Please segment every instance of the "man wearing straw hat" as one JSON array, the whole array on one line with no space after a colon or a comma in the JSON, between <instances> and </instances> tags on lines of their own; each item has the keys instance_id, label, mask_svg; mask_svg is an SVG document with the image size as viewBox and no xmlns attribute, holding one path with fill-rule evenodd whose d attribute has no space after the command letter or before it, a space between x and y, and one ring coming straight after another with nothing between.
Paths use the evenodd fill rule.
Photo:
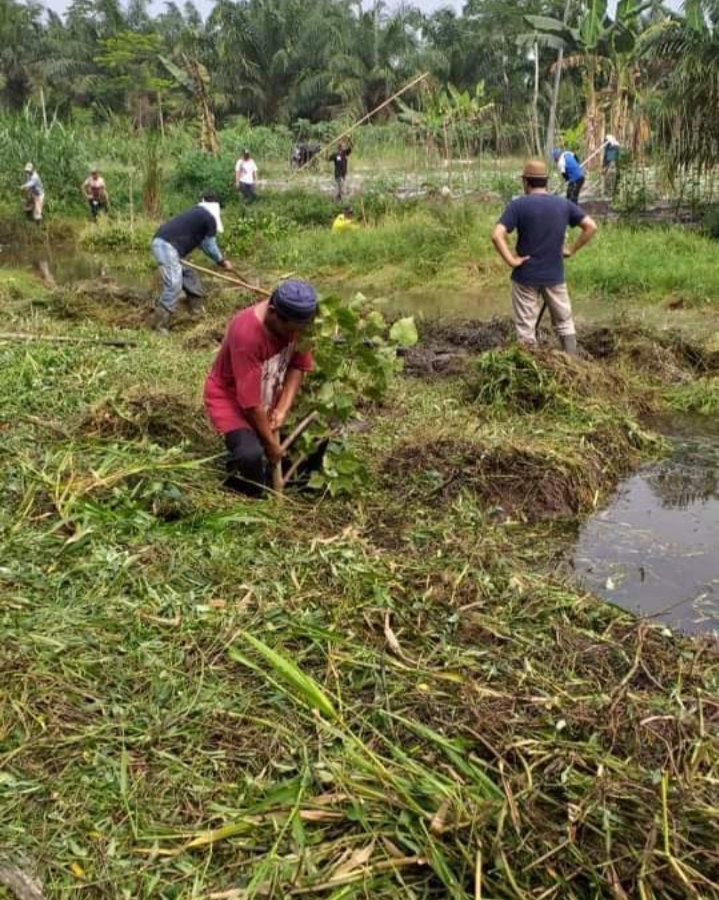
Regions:
<instances>
[{"instance_id":1,"label":"man wearing straw hat","mask_svg":"<svg viewBox=\"0 0 719 900\"><path fill-rule=\"evenodd\" d=\"M196 206L176 216L161 226L154 235L150 246L151 252L161 272L163 290L155 306L154 329L167 336L182 290L187 295L191 314L200 313L203 293L199 279L192 270L183 264L182 260L198 247L220 267L229 270L233 268L231 264L223 255L217 243L216 236L223 231L219 202L214 194L207 193Z\"/></svg>"},{"instance_id":2,"label":"man wearing straw hat","mask_svg":"<svg viewBox=\"0 0 719 900\"><path fill-rule=\"evenodd\" d=\"M229 324L224 339L205 384L204 396L206 411L216 431L224 436L227 453L227 487L251 495L259 495L270 485L272 467L281 461L284 452L279 442L278 434L292 408L305 376L314 367L312 354L298 346L300 336L311 324L317 311L317 294L310 284L302 281L288 280L279 285L269 298L236 314Z\"/></svg>"},{"instance_id":3,"label":"man wearing straw hat","mask_svg":"<svg viewBox=\"0 0 719 900\"><path fill-rule=\"evenodd\" d=\"M512 302L513 316L519 342L530 348L536 347L538 326L545 308L549 309L554 329L565 352L576 354L576 336L570 300L564 274L564 259L572 257L595 236L597 225L573 202L547 193L549 173L543 160L530 160L525 164L522 177L525 195L510 201L492 232L492 241L498 253L512 270ZM582 231L572 246L565 247L566 228L578 226ZM508 235L515 231L517 235L516 253L508 245Z\"/></svg>"}]
</instances>

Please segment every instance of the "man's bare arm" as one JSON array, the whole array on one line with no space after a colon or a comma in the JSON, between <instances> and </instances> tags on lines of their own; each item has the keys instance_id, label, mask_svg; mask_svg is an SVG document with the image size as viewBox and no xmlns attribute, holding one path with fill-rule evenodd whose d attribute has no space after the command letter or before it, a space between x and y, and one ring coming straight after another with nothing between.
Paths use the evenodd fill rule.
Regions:
<instances>
[{"instance_id":1,"label":"man's bare arm","mask_svg":"<svg viewBox=\"0 0 719 900\"><path fill-rule=\"evenodd\" d=\"M598 229L597 225L593 219L589 216L585 216L579 225L581 232L577 239L571 247L565 249L564 253L565 257L573 256L583 247L593 239Z\"/></svg>"},{"instance_id":2,"label":"man's bare arm","mask_svg":"<svg viewBox=\"0 0 719 900\"><path fill-rule=\"evenodd\" d=\"M283 455L279 442L272 428L268 414L261 406L256 408L243 410L243 413L259 436L262 442L269 460L274 463L280 460Z\"/></svg>"},{"instance_id":3,"label":"man's bare arm","mask_svg":"<svg viewBox=\"0 0 719 900\"><path fill-rule=\"evenodd\" d=\"M492 241L495 248L507 265L511 268L518 268L531 257L527 256L521 257L512 252L507 241L508 234L506 228L499 222L494 228L492 234Z\"/></svg>"}]
</instances>

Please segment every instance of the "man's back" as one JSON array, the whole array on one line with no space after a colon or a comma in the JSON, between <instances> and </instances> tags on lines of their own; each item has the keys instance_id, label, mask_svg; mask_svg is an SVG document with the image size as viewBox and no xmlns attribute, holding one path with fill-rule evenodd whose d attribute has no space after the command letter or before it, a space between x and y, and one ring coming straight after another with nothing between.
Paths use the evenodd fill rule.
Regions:
<instances>
[{"instance_id":1,"label":"man's back","mask_svg":"<svg viewBox=\"0 0 719 900\"><path fill-rule=\"evenodd\" d=\"M537 192L515 199L506 208L499 221L509 233L516 230L518 235L517 255L530 257L524 264L513 270L512 279L520 283L535 286L553 286L564 282L563 249L567 227L577 227L585 217L585 213L575 204L563 198L542 192Z\"/></svg>"},{"instance_id":2,"label":"man's back","mask_svg":"<svg viewBox=\"0 0 719 900\"><path fill-rule=\"evenodd\" d=\"M201 244L206 237L214 237L217 233L217 224L211 213L200 206L196 206L181 213L159 227L155 235L173 245L181 257L186 255Z\"/></svg>"}]
</instances>

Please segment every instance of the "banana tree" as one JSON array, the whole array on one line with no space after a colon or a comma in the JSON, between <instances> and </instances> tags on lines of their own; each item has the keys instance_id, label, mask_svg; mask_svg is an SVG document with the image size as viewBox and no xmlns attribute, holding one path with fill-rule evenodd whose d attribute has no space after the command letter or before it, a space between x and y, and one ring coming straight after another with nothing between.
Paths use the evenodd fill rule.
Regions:
<instances>
[{"instance_id":1,"label":"banana tree","mask_svg":"<svg viewBox=\"0 0 719 900\"><path fill-rule=\"evenodd\" d=\"M569 2L565 10L568 14L565 21L545 16L525 16L525 20L535 33L541 36L545 46L555 47L560 54L555 71L555 98L557 94L561 70L575 68L581 71L585 98L586 148L588 152L598 146L604 136L605 112L601 107L600 98L609 97L611 106L610 119L613 128L620 117L618 110L622 104L627 105L627 96L632 84L628 69L641 27L641 17L644 12L658 6L658 0L652 0L642 3L637 0L619 0L614 19L608 15L608 0L588 0L580 3L579 13L573 25ZM600 75L605 83L600 86ZM554 129L548 129L549 137Z\"/></svg>"},{"instance_id":2,"label":"banana tree","mask_svg":"<svg viewBox=\"0 0 719 900\"><path fill-rule=\"evenodd\" d=\"M184 68L164 56L160 56L161 63L178 84L191 96L196 107L200 123L200 136L201 149L215 156L219 149L215 118L210 99L209 88L210 79L207 69L192 53L182 53L181 58Z\"/></svg>"}]
</instances>

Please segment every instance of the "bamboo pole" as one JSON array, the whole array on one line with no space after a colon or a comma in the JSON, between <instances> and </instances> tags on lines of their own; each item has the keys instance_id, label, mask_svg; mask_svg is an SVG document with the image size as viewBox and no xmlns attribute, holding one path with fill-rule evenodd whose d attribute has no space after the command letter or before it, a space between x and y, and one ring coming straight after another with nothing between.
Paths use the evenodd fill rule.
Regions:
<instances>
[{"instance_id":1,"label":"bamboo pole","mask_svg":"<svg viewBox=\"0 0 719 900\"><path fill-rule=\"evenodd\" d=\"M47 335L19 332L0 332L0 341L36 341L54 343L68 343L98 345L116 347L132 347L136 346L135 342L121 339L100 339L80 337L53 335Z\"/></svg>"},{"instance_id":2,"label":"bamboo pole","mask_svg":"<svg viewBox=\"0 0 719 900\"><path fill-rule=\"evenodd\" d=\"M398 91L371 111L365 115L348 129L325 145L318 152L317 156L321 156L331 147L350 135L360 126L370 119L400 96L418 84L429 76L429 72L425 72L411 81ZM290 174L290 179L298 173L308 164L309 161L301 165Z\"/></svg>"},{"instance_id":3,"label":"bamboo pole","mask_svg":"<svg viewBox=\"0 0 719 900\"><path fill-rule=\"evenodd\" d=\"M197 271L227 282L239 287L266 297L271 297L271 292L263 288L251 285L238 277L223 274L215 270L200 266L187 260L183 259L181 264Z\"/></svg>"}]
</instances>

